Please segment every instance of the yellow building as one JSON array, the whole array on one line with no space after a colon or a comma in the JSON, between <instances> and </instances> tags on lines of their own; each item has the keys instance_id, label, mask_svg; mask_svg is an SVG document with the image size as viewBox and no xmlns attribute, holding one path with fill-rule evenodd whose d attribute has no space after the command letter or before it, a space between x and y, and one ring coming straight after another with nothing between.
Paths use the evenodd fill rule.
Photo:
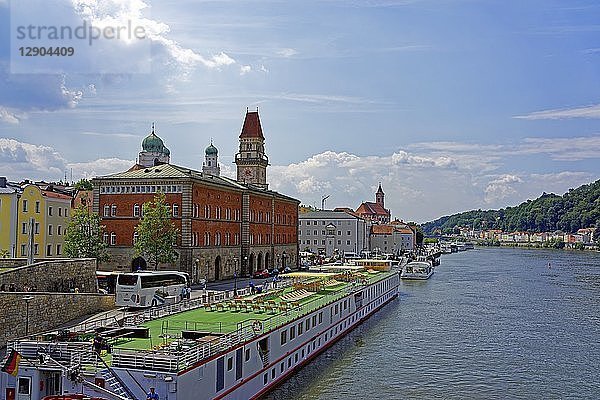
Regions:
<instances>
[{"instance_id":1,"label":"yellow building","mask_svg":"<svg viewBox=\"0 0 600 400\"><path fill-rule=\"evenodd\" d=\"M8 255L15 258L17 249L16 241L17 237L17 207L18 199L20 196L20 188L18 185L8 182L5 177L0 177L0 256Z\"/></svg>"},{"instance_id":2,"label":"yellow building","mask_svg":"<svg viewBox=\"0 0 600 400\"><path fill-rule=\"evenodd\" d=\"M65 232L70 220L72 198L68 195L47 191L42 191L42 195L45 200L45 225L44 232L45 236L44 245L44 257L64 257L63 251Z\"/></svg>"},{"instance_id":3,"label":"yellow building","mask_svg":"<svg viewBox=\"0 0 600 400\"><path fill-rule=\"evenodd\" d=\"M34 234L34 243L33 252L36 257L40 257L40 249L45 247L45 236L44 232L45 222L45 200L42 194L42 190L37 186L32 184L28 184L22 188L22 194L18 204L18 221L17 248L18 250L17 257L27 257L29 253L29 229L30 219L34 220L33 230Z\"/></svg>"}]
</instances>

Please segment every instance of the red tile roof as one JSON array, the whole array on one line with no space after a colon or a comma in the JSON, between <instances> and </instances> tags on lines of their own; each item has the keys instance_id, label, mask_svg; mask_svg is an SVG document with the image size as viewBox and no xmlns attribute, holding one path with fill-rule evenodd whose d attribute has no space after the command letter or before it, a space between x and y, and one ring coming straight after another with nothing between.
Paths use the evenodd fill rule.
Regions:
<instances>
[{"instance_id":1,"label":"red tile roof","mask_svg":"<svg viewBox=\"0 0 600 400\"><path fill-rule=\"evenodd\" d=\"M64 194L48 191L43 190L41 195L51 198L63 199L70 200L72 199L72 197Z\"/></svg>"},{"instance_id":2,"label":"red tile roof","mask_svg":"<svg viewBox=\"0 0 600 400\"><path fill-rule=\"evenodd\" d=\"M380 204L372 202L363 202L359 207L356 212L360 214L366 213L367 214L375 215L388 216L390 215L389 211L384 208Z\"/></svg>"},{"instance_id":3,"label":"red tile roof","mask_svg":"<svg viewBox=\"0 0 600 400\"><path fill-rule=\"evenodd\" d=\"M242 138L259 138L264 139L264 138L260 121L258 111L252 112L247 112L245 118L243 126L241 133L239 137Z\"/></svg>"}]
</instances>

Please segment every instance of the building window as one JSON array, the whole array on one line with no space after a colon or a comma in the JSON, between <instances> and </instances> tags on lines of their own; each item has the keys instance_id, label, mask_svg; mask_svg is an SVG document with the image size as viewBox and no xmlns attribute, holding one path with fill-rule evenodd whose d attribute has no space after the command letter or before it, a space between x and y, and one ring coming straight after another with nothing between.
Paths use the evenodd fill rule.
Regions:
<instances>
[{"instance_id":1,"label":"building window","mask_svg":"<svg viewBox=\"0 0 600 400\"><path fill-rule=\"evenodd\" d=\"M179 215L179 205L177 204L173 204L173 217L178 217Z\"/></svg>"},{"instance_id":2,"label":"building window","mask_svg":"<svg viewBox=\"0 0 600 400\"><path fill-rule=\"evenodd\" d=\"M57 244L56 247L56 255L61 255L61 244Z\"/></svg>"},{"instance_id":3,"label":"building window","mask_svg":"<svg viewBox=\"0 0 600 400\"><path fill-rule=\"evenodd\" d=\"M62 226L59 225L57 228L57 235L62 235Z\"/></svg>"},{"instance_id":4,"label":"building window","mask_svg":"<svg viewBox=\"0 0 600 400\"><path fill-rule=\"evenodd\" d=\"M204 239L204 246L210 246L210 234L209 232L205 232Z\"/></svg>"},{"instance_id":5,"label":"building window","mask_svg":"<svg viewBox=\"0 0 600 400\"><path fill-rule=\"evenodd\" d=\"M28 201L24 199L23 202L23 212L28 212Z\"/></svg>"},{"instance_id":6,"label":"building window","mask_svg":"<svg viewBox=\"0 0 600 400\"><path fill-rule=\"evenodd\" d=\"M221 234L217 232L215 235L215 244L216 246L220 246L221 244Z\"/></svg>"},{"instance_id":7,"label":"building window","mask_svg":"<svg viewBox=\"0 0 600 400\"><path fill-rule=\"evenodd\" d=\"M35 211L36 213L40 213L40 202L38 201L36 201L35 207Z\"/></svg>"},{"instance_id":8,"label":"building window","mask_svg":"<svg viewBox=\"0 0 600 400\"><path fill-rule=\"evenodd\" d=\"M52 245L48 244L50 245L47 245L46 254L46 256L51 256L52 254Z\"/></svg>"},{"instance_id":9,"label":"building window","mask_svg":"<svg viewBox=\"0 0 600 400\"><path fill-rule=\"evenodd\" d=\"M34 255L39 255L39 244L35 243L37 244L34 244Z\"/></svg>"},{"instance_id":10,"label":"building window","mask_svg":"<svg viewBox=\"0 0 600 400\"><path fill-rule=\"evenodd\" d=\"M134 204L133 209L133 216L135 217L139 217L140 215L140 208L139 204Z\"/></svg>"},{"instance_id":11,"label":"building window","mask_svg":"<svg viewBox=\"0 0 600 400\"><path fill-rule=\"evenodd\" d=\"M58 210L58 216L61 217L62 215L62 208L59 207Z\"/></svg>"},{"instance_id":12,"label":"building window","mask_svg":"<svg viewBox=\"0 0 600 400\"><path fill-rule=\"evenodd\" d=\"M27 249L25 244L22 244L21 247L21 256L27 256Z\"/></svg>"},{"instance_id":13,"label":"building window","mask_svg":"<svg viewBox=\"0 0 600 400\"><path fill-rule=\"evenodd\" d=\"M287 329L282 331L281 330L280 337L280 341L281 345L284 345L287 341Z\"/></svg>"},{"instance_id":14,"label":"building window","mask_svg":"<svg viewBox=\"0 0 600 400\"><path fill-rule=\"evenodd\" d=\"M116 234L113 232L111 232L110 239L110 245L114 246L115 244L116 246Z\"/></svg>"},{"instance_id":15,"label":"building window","mask_svg":"<svg viewBox=\"0 0 600 400\"><path fill-rule=\"evenodd\" d=\"M139 236L138 232L134 232L133 237L133 243L134 245L137 241L139 237Z\"/></svg>"},{"instance_id":16,"label":"building window","mask_svg":"<svg viewBox=\"0 0 600 400\"><path fill-rule=\"evenodd\" d=\"M53 208L54 207L50 206L48 208L48 215L51 216L53 215Z\"/></svg>"},{"instance_id":17,"label":"building window","mask_svg":"<svg viewBox=\"0 0 600 400\"><path fill-rule=\"evenodd\" d=\"M34 225L34 234L39 234L39 229L40 225L37 221Z\"/></svg>"},{"instance_id":18,"label":"building window","mask_svg":"<svg viewBox=\"0 0 600 400\"><path fill-rule=\"evenodd\" d=\"M117 207L114 203L111 207L111 216L113 216L113 217L117 215Z\"/></svg>"},{"instance_id":19,"label":"building window","mask_svg":"<svg viewBox=\"0 0 600 400\"><path fill-rule=\"evenodd\" d=\"M27 223L23 222L22 225L22 234L27 234Z\"/></svg>"},{"instance_id":20,"label":"building window","mask_svg":"<svg viewBox=\"0 0 600 400\"><path fill-rule=\"evenodd\" d=\"M107 217L110 216L110 209L109 205L105 205L103 208L103 216Z\"/></svg>"},{"instance_id":21,"label":"building window","mask_svg":"<svg viewBox=\"0 0 600 400\"><path fill-rule=\"evenodd\" d=\"M53 227L52 225L48 225L48 235L53 235Z\"/></svg>"}]
</instances>

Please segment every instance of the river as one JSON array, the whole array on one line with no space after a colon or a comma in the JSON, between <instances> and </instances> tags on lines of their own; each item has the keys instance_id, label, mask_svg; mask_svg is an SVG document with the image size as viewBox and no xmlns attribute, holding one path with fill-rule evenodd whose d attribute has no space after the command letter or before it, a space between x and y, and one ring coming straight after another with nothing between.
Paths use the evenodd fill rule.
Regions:
<instances>
[{"instance_id":1,"label":"river","mask_svg":"<svg viewBox=\"0 0 600 400\"><path fill-rule=\"evenodd\" d=\"M493 248L479 248L474 250L442 256L441 264L429 280L422 282L401 282L399 299L390 304L264 398L273 400L294 399L503 399L507 398L536 399L600 398L600 253L572 251Z\"/></svg>"}]
</instances>

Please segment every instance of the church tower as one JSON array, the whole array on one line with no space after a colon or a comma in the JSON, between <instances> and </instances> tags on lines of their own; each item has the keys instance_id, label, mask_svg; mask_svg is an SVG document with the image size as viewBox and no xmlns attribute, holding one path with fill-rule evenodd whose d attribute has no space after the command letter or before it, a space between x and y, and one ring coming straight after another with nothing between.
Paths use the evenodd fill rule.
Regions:
<instances>
[{"instance_id":1,"label":"church tower","mask_svg":"<svg viewBox=\"0 0 600 400\"><path fill-rule=\"evenodd\" d=\"M381 184L380 182L379 185L378 189L376 193L376 203L381 205L384 209L384 199L385 195L382 189Z\"/></svg>"},{"instance_id":2,"label":"church tower","mask_svg":"<svg viewBox=\"0 0 600 400\"><path fill-rule=\"evenodd\" d=\"M241 133L239 137L239 151L235 157L235 162L237 166L237 181L241 183L254 185L264 189L268 189L268 185L266 179L266 169L268 165L268 158L265 153L264 146L264 138L257 108L257 111L250 112L247 110Z\"/></svg>"},{"instance_id":3,"label":"church tower","mask_svg":"<svg viewBox=\"0 0 600 400\"><path fill-rule=\"evenodd\" d=\"M165 146L163 141L155 133L155 125L153 122L151 133L142 141L142 150L139 154L137 163L145 167L150 167L162 164L168 164L170 161L170 150Z\"/></svg>"},{"instance_id":4,"label":"church tower","mask_svg":"<svg viewBox=\"0 0 600 400\"><path fill-rule=\"evenodd\" d=\"M205 150L205 159L202 170L203 174L206 174L216 176L220 176L220 167L218 161L218 152L217 148L213 146L212 139L210 144Z\"/></svg>"}]
</instances>

